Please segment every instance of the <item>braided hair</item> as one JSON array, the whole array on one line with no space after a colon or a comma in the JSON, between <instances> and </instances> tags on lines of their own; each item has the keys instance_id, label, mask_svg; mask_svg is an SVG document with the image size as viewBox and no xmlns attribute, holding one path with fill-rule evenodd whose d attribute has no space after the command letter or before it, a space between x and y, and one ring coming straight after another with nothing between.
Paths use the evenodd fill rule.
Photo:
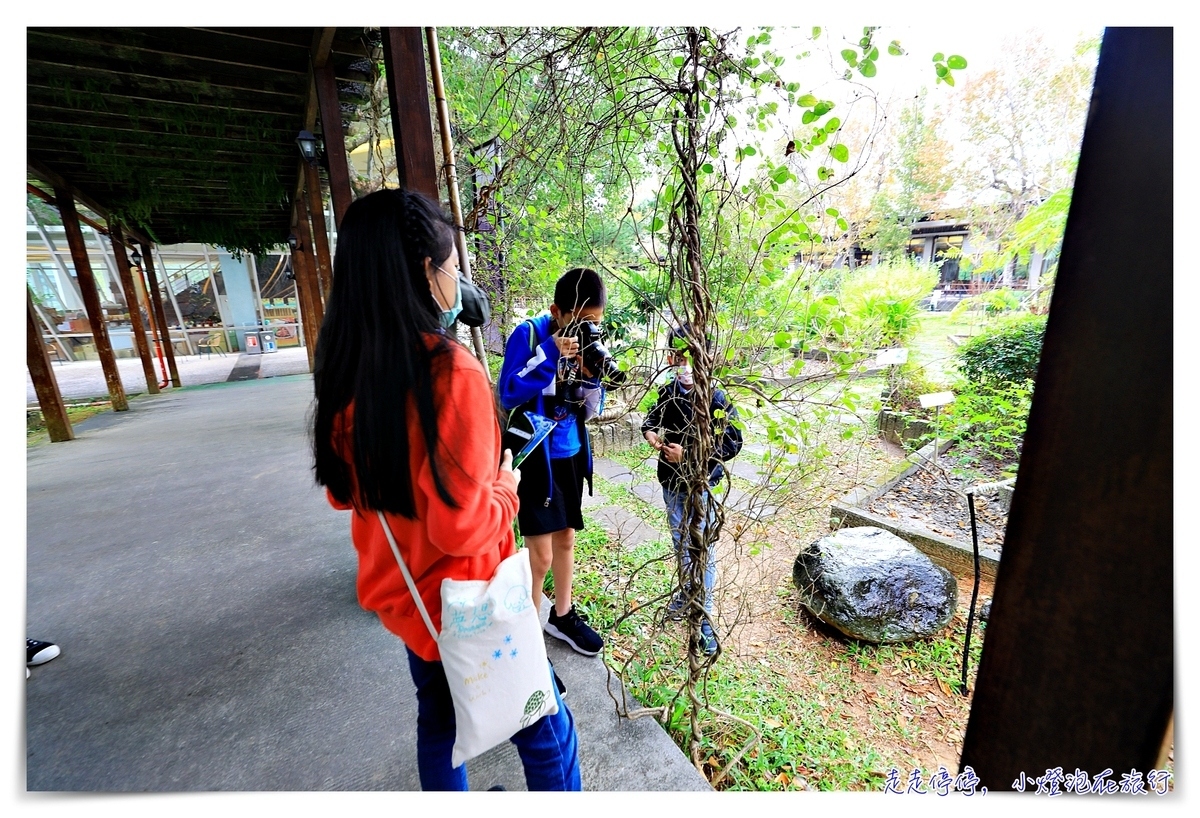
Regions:
<instances>
[{"instance_id":1,"label":"braided hair","mask_svg":"<svg viewBox=\"0 0 1200 818\"><path fill-rule=\"evenodd\" d=\"M458 507L443 483L437 457L438 428L432 377L434 360L449 351L450 340L441 330L437 317L441 309L434 300L425 272L424 259L441 266L454 247L453 225L436 203L415 191L384 189L358 199L347 208L339 233L332 288L317 342L314 367L315 403L312 426L315 479L342 503L360 502L369 508L393 512L413 520L416 514L409 463L408 411L415 405L439 497L451 507ZM334 419L353 401L353 466L360 494L353 499L349 467L333 448Z\"/></svg>"}]
</instances>

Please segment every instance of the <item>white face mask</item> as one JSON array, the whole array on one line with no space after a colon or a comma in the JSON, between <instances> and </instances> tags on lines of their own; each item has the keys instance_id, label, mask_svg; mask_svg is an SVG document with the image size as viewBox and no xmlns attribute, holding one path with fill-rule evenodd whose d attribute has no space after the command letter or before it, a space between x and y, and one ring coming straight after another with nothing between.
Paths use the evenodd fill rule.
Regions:
<instances>
[{"instance_id":1,"label":"white face mask","mask_svg":"<svg viewBox=\"0 0 1200 818\"><path fill-rule=\"evenodd\" d=\"M693 376L691 367L687 362L676 367L676 379L684 389L689 389L694 385Z\"/></svg>"}]
</instances>

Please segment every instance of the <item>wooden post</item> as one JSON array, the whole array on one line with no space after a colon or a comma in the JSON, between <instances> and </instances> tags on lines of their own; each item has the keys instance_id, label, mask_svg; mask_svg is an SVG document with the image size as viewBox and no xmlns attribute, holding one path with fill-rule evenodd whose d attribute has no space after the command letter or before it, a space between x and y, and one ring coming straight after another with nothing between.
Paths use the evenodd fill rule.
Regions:
<instances>
[{"instance_id":1,"label":"wooden post","mask_svg":"<svg viewBox=\"0 0 1200 818\"><path fill-rule=\"evenodd\" d=\"M147 284L147 294L150 305L155 314L155 321L159 329L159 334L168 366L172 387L181 387L181 381L175 361L169 326L166 321L165 310L159 292L152 254L152 248L146 243L141 243L140 248L143 261L143 270L146 274ZM186 340L186 327L182 327Z\"/></svg>"},{"instance_id":2,"label":"wooden post","mask_svg":"<svg viewBox=\"0 0 1200 818\"><path fill-rule=\"evenodd\" d=\"M382 29L385 68L392 121L399 186L423 193L435 202L439 200L422 29L418 27L391 27Z\"/></svg>"},{"instance_id":3,"label":"wooden post","mask_svg":"<svg viewBox=\"0 0 1200 818\"><path fill-rule=\"evenodd\" d=\"M1179 676L1175 635L1190 633L1190 624L1174 605L1175 549L1188 541L1176 517L1173 448L1173 139L1173 28L1106 28L1101 46L1041 355L961 760L992 791L1006 790L1022 775L1039 777L1054 769L1097 775L1108 768L1114 787L1134 768L1144 774L1158 765L1172 718ZM1163 225L1163 240L1146 243L1129 224Z\"/></svg>"},{"instance_id":4,"label":"wooden post","mask_svg":"<svg viewBox=\"0 0 1200 818\"><path fill-rule=\"evenodd\" d=\"M315 164L304 162L307 197L307 204L311 225L313 256L319 280L322 303L327 303L332 287L332 264L327 230L325 220L319 173Z\"/></svg>"},{"instance_id":5,"label":"wooden post","mask_svg":"<svg viewBox=\"0 0 1200 818\"><path fill-rule=\"evenodd\" d=\"M318 286L316 273L313 268L311 251L312 243L304 197L302 195L295 203L295 233L298 241L297 246L292 252L292 267L297 287L297 292L304 325L304 340L309 360L310 372L314 368L316 343L323 317L323 309Z\"/></svg>"},{"instance_id":6,"label":"wooden post","mask_svg":"<svg viewBox=\"0 0 1200 818\"><path fill-rule=\"evenodd\" d=\"M334 213L335 228L339 229L345 212L353 198L349 174L349 166L342 124L341 112L333 66L327 62L313 69L329 178L330 196Z\"/></svg>"},{"instance_id":7,"label":"wooden post","mask_svg":"<svg viewBox=\"0 0 1200 818\"><path fill-rule=\"evenodd\" d=\"M27 366L33 383L45 424L52 442L68 441L74 438L73 432L46 350L46 346L36 320L32 294L27 286Z\"/></svg>"},{"instance_id":8,"label":"wooden post","mask_svg":"<svg viewBox=\"0 0 1200 818\"><path fill-rule=\"evenodd\" d=\"M126 252L122 230L118 224L112 224L109 228L109 236L128 310L135 348L141 361L148 392L152 394L159 394L160 390L146 337L146 328L142 320L141 308Z\"/></svg>"},{"instance_id":9,"label":"wooden post","mask_svg":"<svg viewBox=\"0 0 1200 818\"><path fill-rule=\"evenodd\" d=\"M102 307L92 272L72 195L65 188L55 187L56 204L64 225L65 231L97 351L102 365L112 405L114 411L127 411L129 407L109 337Z\"/></svg>"}]
</instances>

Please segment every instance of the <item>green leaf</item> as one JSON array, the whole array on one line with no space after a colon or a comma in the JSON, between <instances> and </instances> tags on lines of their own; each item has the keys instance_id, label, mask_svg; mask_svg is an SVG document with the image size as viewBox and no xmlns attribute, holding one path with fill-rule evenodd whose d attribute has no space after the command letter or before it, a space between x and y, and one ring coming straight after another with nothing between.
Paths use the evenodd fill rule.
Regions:
<instances>
[{"instance_id":1,"label":"green leaf","mask_svg":"<svg viewBox=\"0 0 1200 818\"><path fill-rule=\"evenodd\" d=\"M802 116L802 124L809 124L815 121L819 116L810 110L804 112Z\"/></svg>"},{"instance_id":2,"label":"green leaf","mask_svg":"<svg viewBox=\"0 0 1200 818\"><path fill-rule=\"evenodd\" d=\"M759 277L758 282L760 286L767 287L772 284L770 277L763 275Z\"/></svg>"},{"instance_id":3,"label":"green leaf","mask_svg":"<svg viewBox=\"0 0 1200 818\"><path fill-rule=\"evenodd\" d=\"M852 67L856 66L857 60L857 53L852 49L845 49L841 51L841 55L846 62Z\"/></svg>"},{"instance_id":4,"label":"green leaf","mask_svg":"<svg viewBox=\"0 0 1200 818\"><path fill-rule=\"evenodd\" d=\"M829 112L833 107L833 103L828 101L822 101L813 108L813 113L818 117L822 116Z\"/></svg>"},{"instance_id":5,"label":"green leaf","mask_svg":"<svg viewBox=\"0 0 1200 818\"><path fill-rule=\"evenodd\" d=\"M879 56L879 51L877 47L872 47L870 51L865 58L871 61L876 61Z\"/></svg>"},{"instance_id":6,"label":"green leaf","mask_svg":"<svg viewBox=\"0 0 1200 818\"><path fill-rule=\"evenodd\" d=\"M825 210L826 214L832 217L836 217L839 215L839 211L836 208L830 207Z\"/></svg>"},{"instance_id":7,"label":"green leaf","mask_svg":"<svg viewBox=\"0 0 1200 818\"><path fill-rule=\"evenodd\" d=\"M774 340L775 346L782 349L791 345L791 338L790 333L783 331L775 332Z\"/></svg>"},{"instance_id":8,"label":"green leaf","mask_svg":"<svg viewBox=\"0 0 1200 818\"><path fill-rule=\"evenodd\" d=\"M732 115L727 115L725 121L728 127L732 128L737 126L737 119Z\"/></svg>"},{"instance_id":9,"label":"green leaf","mask_svg":"<svg viewBox=\"0 0 1200 818\"><path fill-rule=\"evenodd\" d=\"M939 63L935 67L935 71L938 77L945 78L949 74L949 70L946 65Z\"/></svg>"},{"instance_id":10,"label":"green leaf","mask_svg":"<svg viewBox=\"0 0 1200 818\"><path fill-rule=\"evenodd\" d=\"M824 127L825 133L831 134L837 130L841 124L840 118L834 117L827 121Z\"/></svg>"},{"instance_id":11,"label":"green leaf","mask_svg":"<svg viewBox=\"0 0 1200 818\"><path fill-rule=\"evenodd\" d=\"M848 222L843 218L839 217L836 222L839 228L843 231L848 231Z\"/></svg>"},{"instance_id":12,"label":"green leaf","mask_svg":"<svg viewBox=\"0 0 1200 818\"><path fill-rule=\"evenodd\" d=\"M654 232L661 230L664 225L664 220L660 217L656 216L653 220L651 228L651 231Z\"/></svg>"},{"instance_id":13,"label":"green leaf","mask_svg":"<svg viewBox=\"0 0 1200 818\"><path fill-rule=\"evenodd\" d=\"M943 79L947 84L953 87L955 84L954 78L951 74L947 74Z\"/></svg>"},{"instance_id":14,"label":"green leaf","mask_svg":"<svg viewBox=\"0 0 1200 818\"><path fill-rule=\"evenodd\" d=\"M967 67L967 63L966 59L959 55L952 55L946 60L948 68L955 70L965 69Z\"/></svg>"},{"instance_id":15,"label":"green leaf","mask_svg":"<svg viewBox=\"0 0 1200 818\"><path fill-rule=\"evenodd\" d=\"M838 143L831 147L830 152L832 157L839 162L846 163L849 158L849 151L846 145Z\"/></svg>"},{"instance_id":16,"label":"green leaf","mask_svg":"<svg viewBox=\"0 0 1200 818\"><path fill-rule=\"evenodd\" d=\"M870 60L864 60L859 67L860 73L865 77L870 78L876 76L876 67L874 62Z\"/></svg>"},{"instance_id":17,"label":"green leaf","mask_svg":"<svg viewBox=\"0 0 1200 818\"><path fill-rule=\"evenodd\" d=\"M786 166L780 165L773 170L770 174L771 181L781 184L787 181L790 177L790 171Z\"/></svg>"},{"instance_id":18,"label":"green leaf","mask_svg":"<svg viewBox=\"0 0 1200 818\"><path fill-rule=\"evenodd\" d=\"M900 56L905 53L898 40L892 40L888 47L888 53L893 56Z\"/></svg>"},{"instance_id":19,"label":"green leaf","mask_svg":"<svg viewBox=\"0 0 1200 818\"><path fill-rule=\"evenodd\" d=\"M827 134L822 130L817 130L809 144L815 146L823 144L827 138Z\"/></svg>"},{"instance_id":20,"label":"green leaf","mask_svg":"<svg viewBox=\"0 0 1200 818\"><path fill-rule=\"evenodd\" d=\"M795 82L785 84L785 90L793 93L799 90L800 84Z\"/></svg>"},{"instance_id":21,"label":"green leaf","mask_svg":"<svg viewBox=\"0 0 1200 818\"><path fill-rule=\"evenodd\" d=\"M814 39L819 38L822 30L820 26L814 26L812 29L812 38Z\"/></svg>"},{"instance_id":22,"label":"green leaf","mask_svg":"<svg viewBox=\"0 0 1200 818\"><path fill-rule=\"evenodd\" d=\"M944 60L944 55L942 52L938 52L933 55L932 61L936 63L940 62Z\"/></svg>"},{"instance_id":23,"label":"green leaf","mask_svg":"<svg viewBox=\"0 0 1200 818\"><path fill-rule=\"evenodd\" d=\"M741 150L745 156L752 156L756 154L756 149L752 146L746 146Z\"/></svg>"},{"instance_id":24,"label":"green leaf","mask_svg":"<svg viewBox=\"0 0 1200 818\"><path fill-rule=\"evenodd\" d=\"M818 104L818 100L813 94L804 94L797 100L797 104L802 107L812 108Z\"/></svg>"}]
</instances>

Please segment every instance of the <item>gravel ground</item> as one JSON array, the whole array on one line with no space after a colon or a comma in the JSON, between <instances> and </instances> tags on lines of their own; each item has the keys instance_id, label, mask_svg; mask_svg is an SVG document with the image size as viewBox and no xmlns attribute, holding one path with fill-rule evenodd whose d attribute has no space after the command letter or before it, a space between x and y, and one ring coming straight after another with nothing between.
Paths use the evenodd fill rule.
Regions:
<instances>
[{"instance_id":1,"label":"gravel ground","mask_svg":"<svg viewBox=\"0 0 1200 818\"><path fill-rule=\"evenodd\" d=\"M867 506L869 510L928 530L971 548L970 514L966 498L960 491L975 484L1003 480L1005 467L1015 469L1015 463L1007 464L988 459L972 466L965 474L954 457L954 449L942 455L937 466L926 466L914 472ZM978 495L975 502L976 520L980 545L1001 551L1008 513L1002 506L999 497Z\"/></svg>"}]
</instances>

